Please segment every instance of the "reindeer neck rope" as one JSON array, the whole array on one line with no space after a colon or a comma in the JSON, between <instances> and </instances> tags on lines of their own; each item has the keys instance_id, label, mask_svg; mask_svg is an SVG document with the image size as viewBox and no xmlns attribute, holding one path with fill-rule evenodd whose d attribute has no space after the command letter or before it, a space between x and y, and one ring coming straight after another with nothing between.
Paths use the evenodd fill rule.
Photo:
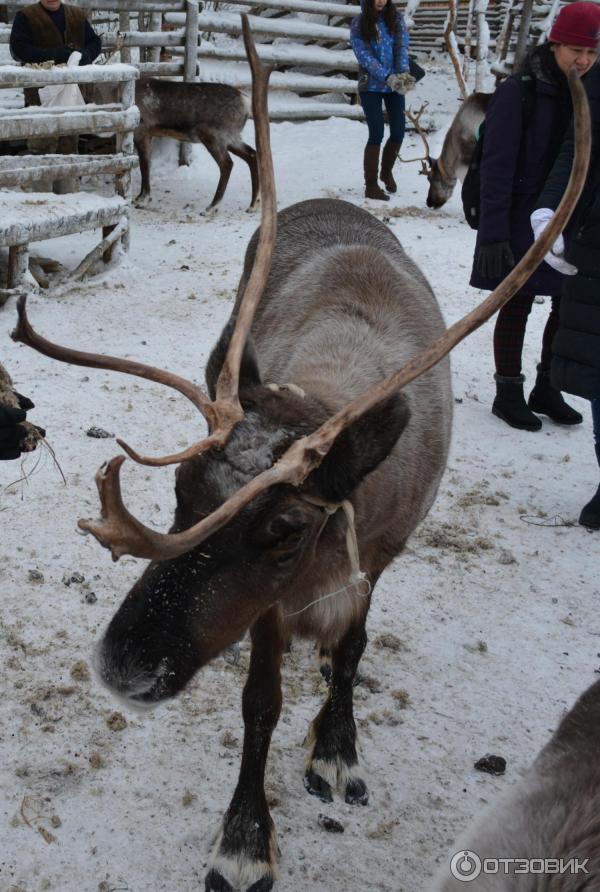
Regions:
<instances>
[{"instance_id":1,"label":"reindeer neck rope","mask_svg":"<svg viewBox=\"0 0 600 892\"><path fill-rule=\"evenodd\" d=\"M348 499L341 502L330 502L303 494L301 498L308 503L322 508L327 513L323 526L324 527L328 519L332 516L341 508L344 513L346 521L346 545L351 568L351 573L349 583L340 589L326 594L316 599L297 611L285 614L286 618L295 616L307 610L311 607L323 601L344 593L348 591L352 591L361 597L368 597L371 593L371 585L365 573L360 570L360 563L353 505Z\"/></svg>"}]
</instances>

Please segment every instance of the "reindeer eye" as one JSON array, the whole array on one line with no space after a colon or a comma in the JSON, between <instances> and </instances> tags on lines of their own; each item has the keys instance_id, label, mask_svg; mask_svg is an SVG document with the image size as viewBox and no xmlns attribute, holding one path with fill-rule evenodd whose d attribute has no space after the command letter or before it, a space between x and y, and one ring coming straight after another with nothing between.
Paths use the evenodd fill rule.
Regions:
<instances>
[{"instance_id":1,"label":"reindeer eye","mask_svg":"<svg viewBox=\"0 0 600 892\"><path fill-rule=\"evenodd\" d=\"M291 533L281 540L273 547L269 549L269 555L278 567L283 567L291 563L296 556L300 547L305 539L304 530L299 530Z\"/></svg>"}]
</instances>

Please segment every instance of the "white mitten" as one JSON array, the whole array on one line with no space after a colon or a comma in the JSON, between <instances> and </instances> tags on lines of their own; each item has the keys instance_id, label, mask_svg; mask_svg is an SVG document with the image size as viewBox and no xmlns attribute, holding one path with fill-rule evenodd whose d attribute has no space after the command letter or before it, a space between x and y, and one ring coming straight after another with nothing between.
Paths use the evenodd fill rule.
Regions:
<instances>
[{"instance_id":1,"label":"white mitten","mask_svg":"<svg viewBox=\"0 0 600 892\"><path fill-rule=\"evenodd\" d=\"M415 78L407 72L389 75L386 81L387 85L395 92L402 94L414 89L416 82Z\"/></svg>"},{"instance_id":2,"label":"white mitten","mask_svg":"<svg viewBox=\"0 0 600 892\"><path fill-rule=\"evenodd\" d=\"M67 67L78 67L82 56L81 52L77 51L73 51L70 55L67 61Z\"/></svg>"},{"instance_id":3,"label":"white mitten","mask_svg":"<svg viewBox=\"0 0 600 892\"><path fill-rule=\"evenodd\" d=\"M564 259L564 240L561 233L556 240L550 252L545 255L544 261L550 266L559 272L565 275L573 275L577 274L577 268ZM548 208L539 208L532 213L530 220L535 240L538 240L554 215L554 211Z\"/></svg>"}]
</instances>

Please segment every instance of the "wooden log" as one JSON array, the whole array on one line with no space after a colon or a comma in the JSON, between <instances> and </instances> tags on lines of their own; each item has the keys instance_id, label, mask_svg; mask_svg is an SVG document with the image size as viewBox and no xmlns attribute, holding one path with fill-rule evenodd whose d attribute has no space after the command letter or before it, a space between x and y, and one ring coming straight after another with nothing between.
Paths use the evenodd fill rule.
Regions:
<instances>
[{"instance_id":1,"label":"wooden log","mask_svg":"<svg viewBox=\"0 0 600 892\"><path fill-rule=\"evenodd\" d=\"M162 14L157 12L150 12L149 32L159 32L164 41L167 32L162 33ZM160 58L160 49L163 44L162 42L148 49L146 53L146 62L159 62Z\"/></svg>"},{"instance_id":2,"label":"wooden log","mask_svg":"<svg viewBox=\"0 0 600 892\"><path fill-rule=\"evenodd\" d=\"M107 133L135 129L139 121L139 111L136 107L116 112L94 111L80 111L80 106L74 109L65 108L61 113L52 113L44 108L39 115L22 115L14 114L10 119L0 114L1 128L1 138L5 140L16 139L26 139L34 137L53 137L78 133Z\"/></svg>"},{"instance_id":3,"label":"wooden log","mask_svg":"<svg viewBox=\"0 0 600 892\"><path fill-rule=\"evenodd\" d=\"M70 278L77 279L83 278L97 260L103 258L105 263L109 261L112 254L112 247L117 240L123 236L128 226L128 220L125 217L115 224L102 227L103 237L102 241L93 249L88 253L74 271L70 274Z\"/></svg>"},{"instance_id":4,"label":"wooden log","mask_svg":"<svg viewBox=\"0 0 600 892\"><path fill-rule=\"evenodd\" d=\"M183 46L185 41L185 29L181 28L173 31L150 31L146 32L142 31L131 31L115 33L110 33L103 36L103 49L115 50L118 47L136 47L159 48L162 46ZM157 62L158 58L145 60L151 62Z\"/></svg>"},{"instance_id":5,"label":"wooden log","mask_svg":"<svg viewBox=\"0 0 600 892\"><path fill-rule=\"evenodd\" d=\"M198 61L199 28L198 24L199 16L199 6L197 0L188 0L186 7L185 43L184 54L184 69L183 78L185 82L193 82L197 81ZM179 148L179 165L184 166L190 166L192 161L192 147L190 143L181 142Z\"/></svg>"},{"instance_id":6,"label":"wooden log","mask_svg":"<svg viewBox=\"0 0 600 892\"><path fill-rule=\"evenodd\" d=\"M54 180L67 176L89 176L110 173L121 174L131 170L138 162L136 156L130 155L85 157L78 155L46 155L42 156L11 156L0 159L0 187L7 188L20 186L46 178Z\"/></svg>"},{"instance_id":7,"label":"wooden log","mask_svg":"<svg viewBox=\"0 0 600 892\"><path fill-rule=\"evenodd\" d=\"M521 15L513 63L515 69L521 68L525 59L527 52L527 47L533 10L533 4L534 0L523 0Z\"/></svg>"},{"instance_id":8,"label":"wooden log","mask_svg":"<svg viewBox=\"0 0 600 892\"><path fill-rule=\"evenodd\" d=\"M29 253L27 244L10 245L9 252L7 278L7 290L19 288L24 281L29 269Z\"/></svg>"},{"instance_id":9,"label":"wooden log","mask_svg":"<svg viewBox=\"0 0 600 892\"><path fill-rule=\"evenodd\" d=\"M282 10L286 12L303 12L344 17L353 17L360 14L360 5L325 2L318 0L286 0L242 0L236 0L236 5ZM170 21L172 16L177 14L170 12L165 12L165 20Z\"/></svg>"},{"instance_id":10,"label":"wooden log","mask_svg":"<svg viewBox=\"0 0 600 892\"><path fill-rule=\"evenodd\" d=\"M130 12L122 9L119 12L119 32L127 33L130 28ZM126 63L131 63L131 53L130 48L126 46L122 46L120 53L121 62Z\"/></svg>"},{"instance_id":11,"label":"wooden log","mask_svg":"<svg viewBox=\"0 0 600 892\"><path fill-rule=\"evenodd\" d=\"M185 0L70 0L70 4L88 10L105 10L123 12L162 12L167 10L174 11L185 9ZM15 7L21 7L31 5L32 0L10 0L10 6Z\"/></svg>"},{"instance_id":12,"label":"wooden log","mask_svg":"<svg viewBox=\"0 0 600 892\"><path fill-rule=\"evenodd\" d=\"M357 92L357 80L343 77L310 75L297 72L275 72L271 74L269 81L269 91L276 91L287 90L299 93L340 93L353 94ZM236 66L225 69L221 68L203 79L208 82L225 83L240 89L249 89L251 85L251 75L249 69Z\"/></svg>"},{"instance_id":13,"label":"wooden log","mask_svg":"<svg viewBox=\"0 0 600 892\"><path fill-rule=\"evenodd\" d=\"M127 202L118 197L107 198L89 193L77 193L58 196L51 193L0 193L0 246L23 245L30 242L68 235L95 228L118 223L128 211Z\"/></svg>"},{"instance_id":14,"label":"wooden log","mask_svg":"<svg viewBox=\"0 0 600 892\"><path fill-rule=\"evenodd\" d=\"M184 56L184 81L189 82L196 81L198 68L197 49L199 42L199 8L197 0L188 0L186 7L185 41Z\"/></svg>"},{"instance_id":15,"label":"wooden log","mask_svg":"<svg viewBox=\"0 0 600 892\"><path fill-rule=\"evenodd\" d=\"M350 38L350 28L324 25L306 21L286 18L282 19L262 18L258 16L248 15L253 35L260 37L284 37L290 39L309 39L348 42ZM201 31L229 34L238 37L241 33L241 17L235 13L215 13L208 11L203 11L199 17L199 27ZM167 17L168 22L175 19L177 24L181 24L182 18L181 14L174 14Z\"/></svg>"},{"instance_id":16,"label":"wooden log","mask_svg":"<svg viewBox=\"0 0 600 892\"><path fill-rule=\"evenodd\" d=\"M35 69L14 65L0 65L0 88L9 87L39 87L54 84L81 83L114 83L139 78L139 73L136 67L131 65L116 64L107 66L101 65L88 65L75 68L61 67L55 67L48 69Z\"/></svg>"},{"instance_id":17,"label":"wooden log","mask_svg":"<svg viewBox=\"0 0 600 892\"><path fill-rule=\"evenodd\" d=\"M328 50L318 47L309 47L290 45L285 46L257 44L257 52L260 60L267 64L300 67L316 67L325 70L332 70L357 71L358 66L354 53L350 50ZM227 59L233 61L246 61L246 55L242 46L216 46L207 42L203 42L198 51L199 58ZM179 55L181 51L176 47L174 54Z\"/></svg>"},{"instance_id":18,"label":"wooden log","mask_svg":"<svg viewBox=\"0 0 600 892\"><path fill-rule=\"evenodd\" d=\"M183 61L180 62L139 63L137 66L141 77L183 77L185 69Z\"/></svg>"}]
</instances>

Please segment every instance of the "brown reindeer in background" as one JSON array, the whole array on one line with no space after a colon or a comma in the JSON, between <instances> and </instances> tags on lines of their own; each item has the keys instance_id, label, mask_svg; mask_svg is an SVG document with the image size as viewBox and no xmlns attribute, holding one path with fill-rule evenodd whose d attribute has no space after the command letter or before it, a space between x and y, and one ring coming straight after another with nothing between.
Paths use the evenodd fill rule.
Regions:
<instances>
[{"instance_id":1,"label":"brown reindeer in background","mask_svg":"<svg viewBox=\"0 0 600 892\"><path fill-rule=\"evenodd\" d=\"M169 137L180 141L203 144L219 166L220 176L216 192L205 213L214 212L223 197L233 166L230 153L242 158L248 165L251 177L252 195L249 210L255 210L258 196L258 168L255 150L243 141L241 134L250 113L250 101L240 90L228 85L201 82L191 83L154 79L149 79L136 82L135 99L140 112L140 122L134 133L134 142L140 159L141 189L135 204L143 205L149 202L151 194L151 161L152 141L154 137Z\"/></svg>"},{"instance_id":2,"label":"brown reindeer in background","mask_svg":"<svg viewBox=\"0 0 600 892\"><path fill-rule=\"evenodd\" d=\"M196 385L171 373L128 360L78 352L48 342L31 329L22 300L15 338L58 360L133 374L174 387L194 403L207 419L210 436L180 453L163 458L142 457L120 441L129 456L146 465L177 463L175 519L168 535L151 530L129 514L121 499L119 471L125 457L113 458L97 475L103 519L80 522L118 557L127 553L151 560L123 602L98 645L94 663L104 683L133 706L151 707L179 693L201 667L249 630L253 650L243 695L244 743L239 780L215 844L206 881L206 892L268 892L273 886L277 861L275 831L264 793L264 774L271 736L281 711L281 658L289 635L312 637L332 653L329 697L312 723L305 781L308 792L329 801L337 787L349 804L365 805L369 796L357 758L351 687L366 643L365 622L374 585L433 503L448 452L452 403L447 352L510 297L541 260L568 217L584 179L587 159L578 154L577 181L547 232L493 295L445 333L442 318L429 284L389 230L368 213L340 200L305 201L277 213L268 135L267 82L243 16L245 41L254 79L253 97L262 193L262 224L250 242L232 316L210 357L205 375L210 398Z\"/></svg>"}]
</instances>

